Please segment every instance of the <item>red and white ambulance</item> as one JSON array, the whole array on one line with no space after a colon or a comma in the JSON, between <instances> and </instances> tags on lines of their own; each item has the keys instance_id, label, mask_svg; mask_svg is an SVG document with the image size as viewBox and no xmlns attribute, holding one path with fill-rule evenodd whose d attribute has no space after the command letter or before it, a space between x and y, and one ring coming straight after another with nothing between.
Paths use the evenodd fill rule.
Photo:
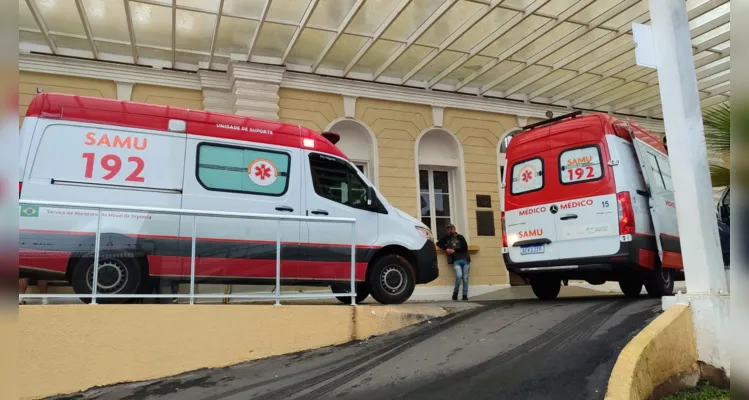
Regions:
<instances>
[{"instance_id":1,"label":"red and white ambulance","mask_svg":"<svg viewBox=\"0 0 749 400\"><path fill-rule=\"evenodd\" d=\"M584 115L576 112L525 127L523 132L512 137L507 150L507 164L503 187L505 199L503 214L503 258L509 270L529 280L536 296L542 299L554 299L559 293L561 284L571 280L584 280L592 284L602 284L607 281L618 281L623 292L630 297L639 295L644 285L651 297L673 293L674 281L683 279L683 269L672 183L667 152L659 140L636 123L617 120L606 114Z\"/></svg>"},{"instance_id":2,"label":"red and white ambulance","mask_svg":"<svg viewBox=\"0 0 749 400\"><path fill-rule=\"evenodd\" d=\"M416 284L432 282L438 275L436 251L431 232L423 223L392 206L334 144L335 134L325 136L298 125L171 107L69 95L43 93L32 99L22 126L19 186L20 199L93 204L266 214L355 218L357 301L362 301L370 294L381 303L402 303L410 297ZM98 294L138 294L149 276L189 282L193 217L152 213L103 212L101 220L101 249ZM22 276L70 281L76 293L91 294L96 211L27 205L20 208L20 266ZM275 284L277 221L197 217L196 282ZM335 293L346 293L350 276L351 225L311 221L281 221L281 277L284 284L331 286Z\"/></svg>"}]
</instances>

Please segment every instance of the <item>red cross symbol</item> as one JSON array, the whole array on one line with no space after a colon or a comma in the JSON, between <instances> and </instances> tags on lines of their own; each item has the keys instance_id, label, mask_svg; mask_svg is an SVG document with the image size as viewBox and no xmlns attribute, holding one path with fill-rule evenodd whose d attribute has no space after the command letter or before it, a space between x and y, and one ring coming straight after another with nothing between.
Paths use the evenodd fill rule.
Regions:
<instances>
[{"instance_id":1,"label":"red cross symbol","mask_svg":"<svg viewBox=\"0 0 749 400\"><path fill-rule=\"evenodd\" d=\"M527 170L523 172L522 176L522 180L527 183L528 182L532 179L532 172Z\"/></svg>"},{"instance_id":2,"label":"red cross symbol","mask_svg":"<svg viewBox=\"0 0 749 400\"><path fill-rule=\"evenodd\" d=\"M255 167L255 176L259 177L262 180L266 179L271 177L271 170L267 165L263 164L260 165Z\"/></svg>"}]
</instances>

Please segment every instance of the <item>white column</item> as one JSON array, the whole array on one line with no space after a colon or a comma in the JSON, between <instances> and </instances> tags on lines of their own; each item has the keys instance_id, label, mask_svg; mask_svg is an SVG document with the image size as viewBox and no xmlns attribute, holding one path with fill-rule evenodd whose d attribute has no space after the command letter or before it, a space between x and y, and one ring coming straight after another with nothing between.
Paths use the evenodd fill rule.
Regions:
<instances>
[{"instance_id":1,"label":"white column","mask_svg":"<svg viewBox=\"0 0 749 400\"><path fill-rule=\"evenodd\" d=\"M680 238L688 294L712 294L725 293L727 288L720 247L703 128L686 7L684 0L650 0L650 11L654 41L657 57L657 70L674 188Z\"/></svg>"},{"instance_id":2,"label":"white column","mask_svg":"<svg viewBox=\"0 0 749 400\"><path fill-rule=\"evenodd\" d=\"M228 75L222 72L218 72L202 70L198 72L203 92L203 108L205 111L218 112L232 114L234 109L234 96L231 90L231 86Z\"/></svg>"},{"instance_id":3,"label":"white column","mask_svg":"<svg viewBox=\"0 0 749 400\"><path fill-rule=\"evenodd\" d=\"M726 279L721 257L704 134L685 2L681 0L650 0L650 11L660 89L676 205L681 246L688 294L662 298L664 308L673 303L689 304L692 313L699 361L721 369L730 377L729 333L731 329L730 318L730 298L727 294Z\"/></svg>"},{"instance_id":4,"label":"white column","mask_svg":"<svg viewBox=\"0 0 749 400\"><path fill-rule=\"evenodd\" d=\"M231 86L231 91L234 96L234 105L233 114L271 120L278 120L279 104L278 93L285 69L281 67L233 61L229 64L228 76Z\"/></svg>"}]
</instances>

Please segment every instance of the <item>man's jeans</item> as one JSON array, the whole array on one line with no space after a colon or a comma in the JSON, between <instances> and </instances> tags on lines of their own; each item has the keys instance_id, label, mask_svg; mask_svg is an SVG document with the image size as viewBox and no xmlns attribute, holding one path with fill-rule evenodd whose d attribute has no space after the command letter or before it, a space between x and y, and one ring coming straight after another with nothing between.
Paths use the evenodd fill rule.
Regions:
<instances>
[{"instance_id":1,"label":"man's jeans","mask_svg":"<svg viewBox=\"0 0 749 400\"><path fill-rule=\"evenodd\" d=\"M467 260L463 259L455 260L453 264L455 271L455 280L454 293L458 293L459 291L461 280L463 283L463 295L467 296L468 292L468 288L469 274L470 265Z\"/></svg>"}]
</instances>

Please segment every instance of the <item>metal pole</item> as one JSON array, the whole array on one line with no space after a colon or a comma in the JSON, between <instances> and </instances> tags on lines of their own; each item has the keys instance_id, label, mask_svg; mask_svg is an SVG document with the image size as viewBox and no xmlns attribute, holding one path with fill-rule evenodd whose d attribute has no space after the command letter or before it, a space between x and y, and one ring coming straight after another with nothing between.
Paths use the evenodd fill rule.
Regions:
<instances>
[{"instance_id":1,"label":"metal pole","mask_svg":"<svg viewBox=\"0 0 749 400\"><path fill-rule=\"evenodd\" d=\"M100 242L101 220L101 209L97 209L97 227L95 235L95 243L93 268L92 285L92 297L91 304L97 304L96 299L97 301L98 276L99 262Z\"/></svg>"},{"instance_id":2,"label":"metal pole","mask_svg":"<svg viewBox=\"0 0 749 400\"><path fill-rule=\"evenodd\" d=\"M355 265L356 257L356 241L357 243L356 234L356 222L351 223L351 275L351 286L350 290L351 298L351 305L356 305L355 275L356 271Z\"/></svg>"},{"instance_id":3,"label":"metal pole","mask_svg":"<svg viewBox=\"0 0 749 400\"><path fill-rule=\"evenodd\" d=\"M194 303L195 273L196 251L196 237L197 235L196 230L196 226L197 216L193 216L192 230L191 247L191 262L190 285L190 304L193 305Z\"/></svg>"},{"instance_id":4,"label":"metal pole","mask_svg":"<svg viewBox=\"0 0 749 400\"><path fill-rule=\"evenodd\" d=\"M281 228L281 221L277 219L277 227L276 250L276 300L275 304L276 306L280 305L280 298L281 294L280 290L281 286Z\"/></svg>"}]
</instances>

